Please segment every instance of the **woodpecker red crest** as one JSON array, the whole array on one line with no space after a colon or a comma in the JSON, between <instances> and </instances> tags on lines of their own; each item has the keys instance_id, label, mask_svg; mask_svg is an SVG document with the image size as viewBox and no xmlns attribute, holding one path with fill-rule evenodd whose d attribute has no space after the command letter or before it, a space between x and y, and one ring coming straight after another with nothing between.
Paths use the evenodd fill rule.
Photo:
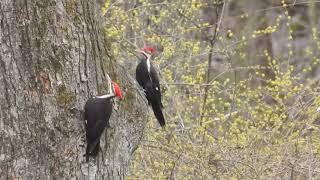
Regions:
<instances>
[{"instance_id":1,"label":"woodpecker red crest","mask_svg":"<svg viewBox=\"0 0 320 180\"><path fill-rule=\"evenodd\" d=\"M121 98L119 99L123 99L123 97L120 87L116 82L112 81L111 80L114 90L115 96Z\"/></svg>"},{"instance_id":2,"label":"woodpecker red crest","mask_svg":"<svg viewBox=\"0 0 320 180\"><path fill-rule=\"evenodd\" d=\"M146 46L147 47L145 47L140 50L150 54L152 54L157 50L155 48Z\"/></svg>"}]
</instances>

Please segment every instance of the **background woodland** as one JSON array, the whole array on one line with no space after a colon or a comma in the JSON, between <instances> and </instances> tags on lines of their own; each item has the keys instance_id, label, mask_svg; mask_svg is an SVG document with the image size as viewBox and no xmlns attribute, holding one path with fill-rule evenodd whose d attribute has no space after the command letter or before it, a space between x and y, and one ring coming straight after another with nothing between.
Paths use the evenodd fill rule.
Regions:
<instances>
[{"instance_id":1,"label":"background woodland","mask_svg":"<svg viewBox=\"0 0 320 180\"><path fill-rule=\"evenodd\" d=\"M320 2L311 0L273 0L267 1L245 0L204 0L150 1L141 0L132 2L120 1L107 1L102 11L106 21L106 33L113 42L112 49L119 62L133 75L138 61L133 50L144 45L153 45L159 50L152 63L157 65L161 78L162 90L165 94L164 103L168 128L164 131L160 130L151 112L142 142L135 154L128 179L294 179L315 179L320 177L319 156L320 150L319 115L316 111L320 104L319 87L320 69L319 64L320 60L319 53Z\"/></svg>"},{"instance_id":2,"label":"background woodland","mask_svg":"<svg viewBox=\"0 0 320 180\"><path fill-rule=\"evenodd\" d=\"M39 0L17 1L2 0L0 7L0 179L59 179L67 177L71 179L251 179L320 179L320 112L320 85L320 1L316 0L133 0L59 0L47 1ZM125 100L118 103L110 121L111 128L107 130L102 140L102 152L95 165L84 163L81 138L84 132L81 115L85 101L90 96L106 92L106 74L119 83L124 92ZM166 129L161 129L134 79L138 56L135 50L147 45L158 49L152 61L160 75L165 116L167 123Z\"/></svg>"}]
</instances>

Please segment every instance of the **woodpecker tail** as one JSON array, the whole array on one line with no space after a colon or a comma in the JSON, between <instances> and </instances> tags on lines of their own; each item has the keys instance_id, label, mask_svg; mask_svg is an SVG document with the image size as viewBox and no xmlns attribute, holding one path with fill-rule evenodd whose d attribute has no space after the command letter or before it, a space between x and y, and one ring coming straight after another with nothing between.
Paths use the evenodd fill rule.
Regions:
<instances>
[{"instance_id":1,"label":"woodpecker tail","mask_svg":"<svg viewBox=\"0 0 320 180\"><path fill-rule=\"evenodd\" d=\"M85 153L86 158L86 162L88 162L89 158L89 156L91 156L96 157L98 154L98 152L100 148L100 139L97 140L99 141L95 141L92 143L87 143L86 154Z\"/></svg>"},{"instance_id":2,"label":"woodpecker tail","mask_svg":"<svg viewBox=\"0 0 320 180\"><path fill-rule=\"evenodd\" d=\"M147 83L145 88L146 95L149 105L151 105L155 116L161 126L161 127L165 127L165 120L162 111L163 106L161 102L161 96L160 91L158 91L154 88L152 83Z\"/></svg>"},{"instance_id":3,"label":"woodpecker tail","mask_svg":"<svg viewBox=\"0 0 320 180\"><path fill-rule=\"evenodd\" d=\"M154 103L150 103L152 104L152 108L155 116L162 128L165 127L165 120L162 112L161 105L159 103L155 102L152 102Z\"/></svg>"}]
</instances>

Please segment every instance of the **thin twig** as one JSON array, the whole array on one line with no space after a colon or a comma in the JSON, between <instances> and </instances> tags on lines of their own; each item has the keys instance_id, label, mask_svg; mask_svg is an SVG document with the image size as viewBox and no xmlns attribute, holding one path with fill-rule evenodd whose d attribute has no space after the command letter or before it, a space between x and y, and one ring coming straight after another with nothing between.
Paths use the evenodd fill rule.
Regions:
<instances>
[{"instance_id":1,"label":"thin twig","mask_svg":"<svg viewBox=\"0 0 320 180\"><path fill-rule=\"evenodd\" d=\"M210 80L210 76L211 68L210 68L212 61L214 45L219 32L222 20L224 16L225 7L228 2L228 0L224 0L226 1L223 1L223 4L221 12L218 23L215 28L214 30L214 34L212 38L210 38L210 49L208 57L208 66L206 76L206 84L209 84ZM204 97L202 107L200 118L200 125L202 125L203 118L206 110L206 106L208 95L207 96L209 89L208 85L205 89ZM216 14L218 14L217 9L216 10Z\"/></svg>"}]
</instances>

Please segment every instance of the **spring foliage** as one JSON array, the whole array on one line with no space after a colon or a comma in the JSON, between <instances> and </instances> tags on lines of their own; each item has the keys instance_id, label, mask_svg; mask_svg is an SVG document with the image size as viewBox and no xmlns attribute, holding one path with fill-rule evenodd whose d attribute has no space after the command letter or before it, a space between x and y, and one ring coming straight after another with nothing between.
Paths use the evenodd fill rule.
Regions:
<instances>
[{"instance_id":1,"label":"spring foliage","mask_svg":"<svg viewBox=\"0 0 320 180\"><path fill-rule=\"evenodd\" d=\"M128 179L248 179L271 178L320 178L319 165L320 141L317 109L320 105L319 90L316 77L320 60L317 53L320 49L319 26L312 22L307 26L291 17L300 13L295 11L296 5L283 0L266 8L247 11L245 1L199 0L156 1L148 0L140 0L132 2L107 0L101 11L106 20L106 35L112 41L111 46L116 57L132 74L138 61L134 55L133 50L146 44L156 46L159 51L153 62L157 66L160 73L166 117L168 126L165 130L160 130L152 113L150 113L142 144L135 152ZM305 47L299 46L301 28L307 32L303 37L309 40ZM303 4L313 14L315 6L312 2Z\"/></svg>"}]
</instances>

